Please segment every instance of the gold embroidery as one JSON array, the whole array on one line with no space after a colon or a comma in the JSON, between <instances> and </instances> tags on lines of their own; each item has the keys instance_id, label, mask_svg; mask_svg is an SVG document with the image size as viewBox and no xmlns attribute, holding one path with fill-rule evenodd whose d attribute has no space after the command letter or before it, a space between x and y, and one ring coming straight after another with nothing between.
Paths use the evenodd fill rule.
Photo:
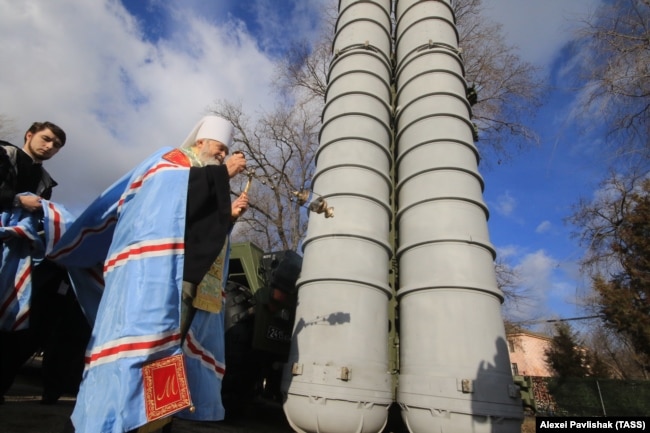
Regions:
<instances>
[{"instance_id":1,"label":"gold embroidery","mask_svg":"<svg viewBox=\"0 0 650 433\"><path fill-rule=\"evenodd\" d=\"M159 401L163 400L164 398L168 399L175 396L179 394L177 379L175 376L168 376L165 382L164 388L160 394L156 395L156 400Z\"/></svg>"},{"instance_id":2,"label":"gold embroidery","mask_svg":"<svg viewBox=\"0 0 650 433\"><path fill-rule=\"evenodd\" d=\"M222 309L222 301L223 275L226 253L228 246L228 242L226 241L222 250L198 286L195 297L192 304L195 308L214 313L219 313Z\"/></svg>"},{"instance_id":3,"label":"gold embroidery","mask_svg":"<svg viewBox=\"0 0 650 433\"><path fill-rule=\"evenodd\" d=\"M185 370L184 362L182 354L172 356L157 360L143 366L142 371L146 413L148 421L152 421L172 414L180 410L190 407L191 403Z\"/></svg>"}]
</instances>

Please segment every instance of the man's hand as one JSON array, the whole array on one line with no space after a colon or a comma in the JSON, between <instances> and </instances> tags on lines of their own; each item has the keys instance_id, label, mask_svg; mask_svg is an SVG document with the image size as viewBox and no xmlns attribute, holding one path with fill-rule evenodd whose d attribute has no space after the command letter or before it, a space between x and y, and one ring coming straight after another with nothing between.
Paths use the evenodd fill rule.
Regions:
<instances>
[{"instance_id":1,"label":"man's hand","mask_svg":"<svg viewBox=\"0 0 650 433\"><path fill-rule=\"evenodd\" d=\"M231 178L238 174L242 172L246 169L246 160L243 153L239 152L234 152L231 157L226 160L225 164L227 168L228 173Z\"/></svg>"},{"instance_id":2,"label":"man's hand","mask_svg":"<svg viewBox=\"0 0 650 433\"><path fill-rule=\"evenodd\" d=\"M34 212L39 210L42 208L41 199L39 196L31 195L22 195L16 197L19 202L21 207L26 210L30 212Z\"/></svg>"},{"instance_id":3,"label":"man's hand","mask_svg":"<svg viewBox=\"0 0 650 433\"><path fill-rule=\"evenodd\" d=\"M247 193L242 193L239 197L232 202L232 210L231 215L233 220L239 217L248 209L249 205L248 197Z\"/></svg>"}]
</instances>

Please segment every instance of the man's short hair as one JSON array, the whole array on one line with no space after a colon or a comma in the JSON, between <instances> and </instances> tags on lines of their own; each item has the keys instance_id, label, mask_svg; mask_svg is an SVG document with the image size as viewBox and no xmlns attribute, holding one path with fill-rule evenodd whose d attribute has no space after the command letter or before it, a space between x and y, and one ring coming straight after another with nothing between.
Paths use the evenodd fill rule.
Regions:
<instances>
[{"instance_id":1,"label":"man's short hair","mask_svg":"<svg viewBox=\"0 0 650 433\"><path fill-rule=\"evenodd\" d=\"M50 129L54 135L58 138L61 143L61 147L65 144L66 140L66 133L58 126L48 121L43 122L34 122L30 127L25 133L24 141L27 142L27 134L30 133L35 134L46 129Z\"/></svg>"}]
</instances>

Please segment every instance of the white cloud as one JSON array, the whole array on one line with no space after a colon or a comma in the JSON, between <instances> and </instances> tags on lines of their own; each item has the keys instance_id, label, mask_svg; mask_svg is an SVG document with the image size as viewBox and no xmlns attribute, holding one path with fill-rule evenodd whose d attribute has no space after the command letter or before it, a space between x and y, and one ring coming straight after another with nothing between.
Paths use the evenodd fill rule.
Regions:
<instances>
[{"instance_id":1,"label":"white cloud","mask_svg":"<svg viewBox=\"0 0 650 433\"><path fill-rule=\"evenodd\" d=\"M496 204L495 209L498 213L504 216L511 216L514 211L516 207L517 203L516 199L511 195L509 191L506 192L498 196Z\"/></svg>"},{"instance_id":2,"label":"white cloud","mask_svg":"<svg viewBox=\"0 0 650 433\"><path fill-rule=\"evenodd\" d=\"M511 264L518 279L518 288L517 293L526 298L515 305L505 305L506 314L512 320L525 322L560 317L572 317L579 308L577 305L580 294L577 289L581 283L581 277L574 262L560 262L542 249L521 256L520 262L513 261L517 256L510 255L507 259ZM509 248L516 251L515 247Z\"/></svg>"},{"instance_id":3,"label":"white cloud","mask_svg":"<svg viewBox=\"0 0 650 433\"><path fill-rule=\"evenodd\" d=\"M336 8L336 3L331 0L312 0L308 1L300 0L278 2L277 0L253 0L251 5L256 17L256 21L262 30L264 37L260 42L265 49L271 52L276 51L280 48L284 48L287 44L303 38L309 41L313 41L320 37L321 26L323 22L325 8Z\"/></svg>"},{"instance_id":4,"label":"white cloud","mask_svg":"<svg viewBox=\"0 0 650 433\"><path fill-rule=\"evenodd\" d=\"M550 285L550 278L556 261L549 256L544 250L539 250L533 253L527 254L515 268L515 269L520 276L523 284L534 289L537 292L544 292Z\"/></svg>"},{"instance_id":5,"label":"white cloud","mask_svg":"<svg viewBox=\"0 0 650 433\"><path fill-rule=\"evenodd\" d=\"M517 288L514 292L524 298L513 304L504 304L506 316L511 320L524 322L534 320L538 320L544 317L548 311L546 304L548 290L551 284L551 279L554 261L542 250L524 255L518 264L511 265L518 280Z\"/></svg>"},{"instance_id":6,"label":"white cloud","mask_svg":"<svg viewBox=\"0 0 650 433\"><path fill-rule=\"evenodd\" d=\"M500 0L484 1L485 11L488 17L494 21L502 24L506 39L510 45L517 46L523 59L539 66L548 66L557 54L559 49L573 37L573 30L579 22L595 10L602 0L548 0L544 1Z\"/></svg>"},{"instance_id":7,"label":"white cloud","mask_svg":"<svg viewBox=\"0 0 650 433\"><path fill-rule=\"evenodd\" d=\"M177 146L215 100L241 101L246 111L251 112L271 105L270 84L273 68L271 60L260 51L255 40L236 23L230 22L217 26L187 11L181 12L183 27L174 29L171 38L149 42L144 40L143 31L118 1L80 2L73 0L28 0L22 1L0 0L0 26L3 38L0 55L5 61L0 71L0 114L10 117L19 133L12 137L13 144L22 145L22 132L34 121L51 120L67 131L68 142L62 151L45 165L59 184L53 198L76 212L152 151L165 146Z\"/></svg>"},{"instance_id":8,"label":"white cloud","mask_svg":"<svg viewBox=\"0 0 650 433\"><path fill-rule=\"evenodd\" d=\"M512 245L506 245L508 246L501 247L497 247L497 257L506 261L518 255L520 250L518 246Z\"/></svg>"},{"instance_id":9,"label":"white cloud","mask_svg":"<svg viewBox=\"0 0 650 433\"><path fill-rule=\"evenodd\" d=\"M542 222L536 227L535 232L541 234L549 232L552 228L552 224L550 221L546 220Z\"/></svg>"}]
</instances>

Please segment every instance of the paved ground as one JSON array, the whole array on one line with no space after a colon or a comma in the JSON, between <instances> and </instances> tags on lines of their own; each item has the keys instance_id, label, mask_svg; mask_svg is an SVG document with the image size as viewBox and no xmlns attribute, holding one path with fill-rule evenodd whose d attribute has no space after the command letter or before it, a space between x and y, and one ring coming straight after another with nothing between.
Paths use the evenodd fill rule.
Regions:
<instances>
[{"instance_id":1,"label":"paved ground","mask_svg":"<svg viewBox=\"0 0 650 433\"><path fill-rule=\"evenodd\" d=\"M74 399L70 398L61 401L55 405L41 405L39 396L10 396L0 408L0 432L5 433L61 433L65 424L71 413L74 405ZM287 423L280 408L263 404L253 405L250 415L237 420L217 422L194 422L175 419L172 424L171 433L289 433L294 432Z\"/></svg>"},{"instance_id":2,"label":"paved ground","mask_svg":"<svg viewBox=\"0 0 650 433\"><path fill-rule=\"evenodd\" d=\"M42 389L40 384L38 363L33 361L24 367L21 374L6 396L4 404L0 404L0 433L61 433L73 409L75 402L74 396L63 396L56 405L41 405L41 395ZM197 422L175 419L172 424L171 433L290 433L294 431L289 427L280 405L266 400L253 403L242 415L236 419L219 422Z\"/></svg>"},{"instance_id":3,"label":"paved ground","mask_svg":"<svg viewBox=\"0 0 650 433\"><path fill-rule=\"evenodd\" d=\"M24 367L16 382L5 397L5 403L0 405L0 433L61 433L73 409L75 402L74 396L63 396L56 405L47 405L41 404L40 370L37 362L32 362ZM286 420L280 404L265 400L261 400L252 404L240 417L219 422L195 422L176 419L172 422L171 433L292 433L293 431ZM399 414L395 413L391 415L389 426L381 433L406 433L407 431L399 419Z\"/></svg>"}]
</instances>

